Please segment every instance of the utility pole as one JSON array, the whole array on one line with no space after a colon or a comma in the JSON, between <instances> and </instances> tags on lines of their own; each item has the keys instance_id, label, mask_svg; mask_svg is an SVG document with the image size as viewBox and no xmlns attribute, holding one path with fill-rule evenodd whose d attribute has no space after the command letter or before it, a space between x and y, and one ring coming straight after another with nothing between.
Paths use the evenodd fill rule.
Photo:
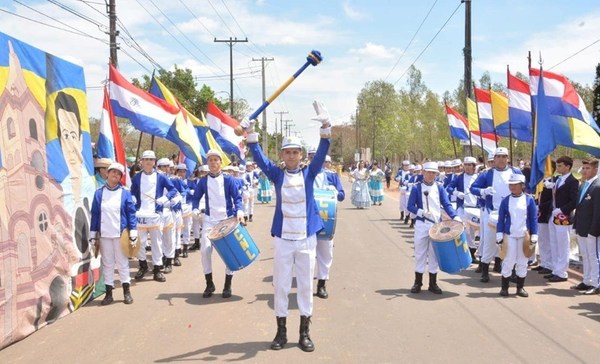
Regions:
<instances>
[{"instance_id":1,"label":"utility pole","mask_svg":"<svg viewBox=\"0 0 600 364\"><path fill-rule=\"evenodd\" d=\"M274 58L268 58L262 57L259 59L252 58L252 61L261 61L262 71L262 98L263 104L266 100L266 96L265 75L265 61L274 61ZM262 127L264 135L263 140L262 138L263 143L262 148L268 154L268 139L266 113L262 111Z\"/></svg>"},{"instance_id":2,"label":"utility pole","mask_svg":"<svg viewBox=\"0 0 600 364\"><path fill-rule=\"evenodd\" d=\"M465 37L464 58L464 77L465 97L469 99L472 95L471 88L472 80L472 70L471 66L472 62L471 34L471 0L462 0L463 3L465 3Z\"/></svg>"},{"instance_id":3,"label":"utility pole","mask_svg":"<svg viewBox=\"0 0 600 364\"><path fill-rule=\"evenodd\" d=\"M279 129L283 140L283 133L282 120L283 120L282 116L283 114L287 114L290 112L285 111L281 111L277 112L276 110L275 114L279 114L280 126L280 128ZM275 151L276 150L278 145L277 140L278 139L276 135ZM276 126L276 131L277 129L277 124Z\"/></svg>"},{"instance_id":4,"label":"utility pole","mask_svg":"<svg viewBox=\"0 0 600 364\"><path fill-rule=\"evenodd\" d=\"M109 0L107 7L107 11L109 15L109 33L110 55L110 63L116 68L118 67L117 50L118 49L117 42L117 36L119 35L119 31L116 28L116 3L115 5L116 0Z\"/></svg>"},{"instance_id":5,"label":"utility pole","mask_svg":"<svg viewBox=\"0 0 600 364\"><path fill-rule=\"evenodd\" d=\"M243 42L248 42L248 39L246 38L243 40L238 40L237 37L235 38L230 37L227 41L227 39L217 39L215 36L214 41L215 42L227 43L229 44L230 52L230 116L234 117L233 112L233 96L234 98L233 91L233 65L232 48L234 43Z\"/></svg>"},{"instance_id":6,"label":"utility pole","mask_svg":"<svg viewBox=\"0 0 600 364\"><path fill-rule=\"evenodd\" d=\"M282 121L285 123L285 127L286 133L285 135L286 137L289 136L290 127L296 125L294 124L293 123L293 119L287 119Z\"/></svg>"}]
</instances>

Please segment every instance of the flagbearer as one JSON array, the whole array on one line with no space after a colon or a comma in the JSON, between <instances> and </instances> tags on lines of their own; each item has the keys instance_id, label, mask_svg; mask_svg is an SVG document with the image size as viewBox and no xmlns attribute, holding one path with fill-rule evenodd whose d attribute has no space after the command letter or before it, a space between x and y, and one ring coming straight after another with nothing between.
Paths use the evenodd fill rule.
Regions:
<instances>
[{"instance_id":1,"label":"flagbearer","mask_svg":"<svg viewBox=\"0 0 600 364\"><path fill-rule=\"evenodd\" d=\"M125 167L118 163L112 163L108 168L106 185L98 189L95 193L92 204L90 234L93 239L100 239L100 247L102 263L102 268L106 289L106 294L100 305L107 305L113 302L112 292L114 285L114 274L115 264L118 271L124 294L124 304L130 304L134 302L130 292L130 278L128 257L123 253L120 240L122 234L125 229L129 229L130 244L135 247L137 243L137 221L135 215L135 207L130 192L122 187L120 183L121 178L125 171Z\"/></svg>"},{"instance_id":2,"label":"flagbearer","mask_svg":"<svg viewBox=\"0 0 600 364\"><path fill-rule=\"evenodd\" d=\"M197 216L201 215L200 208L204 208L204 216L202 224L201 253L202 264L206 282L206 287L203 293L204 298L210 298L216 289L213 282L212 267L212 256L213 246L208 236L215 225L224 220L234 216L238 219L239 223L242 224L244 215L241 195L238 184L234 177L221 172L222 161L220 151L211 148L206 155L209 171L208 176L198 180L192 200L193 213ZM222 298L230 298L232 294L231 284L234 272L226 268L225 284L222 294ZM205 205L200 207L200 200L205 196Z\"/></svg>"},{"instance_id":3,"label":"flagbearer","mask_svg":"<svg viewBox=\"0 0 600 364\"><path fill-rule=\"evenodd\" d=\"M180 205L181 197L176 188L175 187L176 194L167 201L162 204L162 232L163 252L164 256L163 261L164 268L163 273L168 274L172 272L177 242L176 233L176 227L177 213L180 212ZM172 162L167 158L162 158L158 160L157 164L160 174L167 177L173 187L171 169ZM165 188L163 194L168 194L169 190Z\"/></svg>"},{"instance_id":4,"label":"flagbearer","mask_svg":"<svg viewBox=\"0 0 600 364\"><path fill-rule=\"evenodd\" d=\"M176 166L176 178L172 179L174 186L182 197L181 206L180 223L180 227L176 234L182 238L178 239L178 244L176 248L174 262L175 266L181 265L178 258L180 256L184 258L188 258L188 249L190 242L190 237L192 221L191 194L186 177L187 171L187 167L185 163L181 163Z\"/></svg>"}]
</instances>

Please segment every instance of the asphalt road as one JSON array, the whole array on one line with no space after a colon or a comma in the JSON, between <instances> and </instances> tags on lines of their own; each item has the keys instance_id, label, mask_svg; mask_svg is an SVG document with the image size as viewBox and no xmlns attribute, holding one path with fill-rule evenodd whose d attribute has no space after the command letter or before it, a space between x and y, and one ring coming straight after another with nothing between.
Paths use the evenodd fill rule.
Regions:
<instances>
[{"instance_id":1,"label":"asphalt road","mask_svg":"<svg viewBox=\"0 0 600 364\"><path fill-rule=\"evenodd\" d=\"M530 298L515 297L513 284L508 298L498 297L500 277L494 272L490 283L482 284L472 269L456 275L439 274L438 282L445 293L436 296L425 290L419 294L410 294L414 273L412 231L399 220L397 193L391 191L382 205L363 210L354 209L348 200L339 204L333 266L328 288L331 297L325 300L316 297L310 333L317 349L312 353L304 353L297 347L299 319L294 290L291 295L288 322L288 343L285 349L277 352L268 349L277 329L273 311L271 221L275 204L256 205L255 221L247 227L261 250L258 260L234 276L232 298L226 300L219 297L224 280L224 266L215 251L213 259L218 294L209 299L202 298L204 283L198 252L194 252L161 283L152 281L150 275L143 281L132 284L133 305L123 305L121 288L115 290L115 303L105 307L99 305L99 299L22 340L0 351L0 363L142 363L246 361L260 363L320 363L462 363L477 362L522 363L600 363L600 296L584 296L568 288L577 282L575 271L568 282L548 284L536 272L530 272L526 284Z\"/></svg>"}]
</instances>

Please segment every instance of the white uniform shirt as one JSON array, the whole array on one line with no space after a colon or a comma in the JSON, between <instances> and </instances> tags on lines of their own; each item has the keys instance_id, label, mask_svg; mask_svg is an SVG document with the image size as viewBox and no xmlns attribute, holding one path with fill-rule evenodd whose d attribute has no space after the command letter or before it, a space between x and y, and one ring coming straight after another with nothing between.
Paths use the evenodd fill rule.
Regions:
<instances>
[{"instance_id":1,"label":"white uniform shirt","mask_svg":"<svg viewBox=\"0 0 600 364\"><path fill-rule=\"evenodd\" d=\"M288 240L302 240L307 238L306 194L303 173L290 173L285 171L284 179L281 191L282 202L281 206L283 217L281 238Z\"/></svg>"},{"instance_id":2,"label":"white uniform shirt","mask_svg":"<svg viewBox=\"0 0 600 364\"><path fill-rule=\"evenodd\" d=\"M508 209L509 211L511 224L510 229L510 236L519 238L524 237L527 230L526 222L527 212L527 201L526 196L524 193L517 197L512 196L509 198Z\"/></svg>"},{"instance_id":3,"label":"white uniform shirt","mask_svg":"<svg viewBox=\"0 0 600 364\"><path fill-rule=\"evenodd\" d=\"M121 209L122 187L114 191L104 188L102 192L100 226L100 236L107 238L119 238L121 235L120 229L121 223L121 215L120 213Z\"/></svg>"},{"instance_id":4,"label":"white uniform shirt","mask_svg":"<svg viewBox=\"0 0 600 364\"><path fill-rule=\"evenodd\" d=\"M158 173L154 172L149 175L142 171L140 182L140 198L141 200L140 211L149 211L154 212L156 208L155 201L156 192L157 184L157 174Z\"/></svg>"},{"instance_id":5,"label":"white uniform shirt","mask_svg":"<svg viewBox=\"0 0 600 364\"><path fill-rule=\"evenodd\" d=\"M475 207L477 204L477 197L470 192L470 188L476 179L478 175L476 174L469 175L465 173L464 173L463 177L464 193L464 206L467 207Z\"/></svg>"},{"instance_id":6,"label":"white uniform shirt","mask_svg":"<svg viewBox=\"0 0 600 364\"><path fill-rule=\"evenodd\" d=\"M208 215L205 217L209 220L215 221L219 221L223 220L227 218L227 212L225 196L224 183L224 179L223 174L218 175L220 176L215 177L207 176L207 192L209 204L209 212L210 216Z\"/></svg>"},{"instance_id":7,"label":"white uniform shirt","mask_svg":"<svg viewBox=\"0 0 600 364\"><path fill-rule=\"evenodd\" d=\"M423 211L425 212L430 211L433 216L433 220L436 222L440 221L441 217L441 205L438 186L434 181L433 185L429 186L424 183L421 184L421 189L423 205ZM427 192L429 196L425 197L425 192Z\"/></svg>"},{"instance_id":8,"label":"white uniform shirt","mask_svg":"<svg viewBox=\"0 0 600 364\"><path fill-rule=\"evenodd\" d=\"M494 210L498 210L501 202L506 196L510 195L510 190L508 184L509 179L513 172L509 167L508 169L501 171L493 168L493 181L492 185L496 193L492 197L492 201Z\"/></svg>"}]
</instances>

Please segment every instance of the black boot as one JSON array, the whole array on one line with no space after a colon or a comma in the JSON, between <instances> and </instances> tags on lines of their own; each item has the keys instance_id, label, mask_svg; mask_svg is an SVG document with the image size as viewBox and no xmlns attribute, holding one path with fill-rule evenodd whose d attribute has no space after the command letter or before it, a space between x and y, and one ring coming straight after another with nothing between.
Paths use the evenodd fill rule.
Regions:
<instances>
[{"instance_id":1,"label":"black boot","mask_svg":"<svg viewBox=\"0 0 600 364\"><path fill-rule=\"evenodd\" d=\"M246 226L248 221L248 217L246 216L244 216L244 222L241 224L244 226Z\"/></svg>"},{"instance_id":2,"label":"black boot","mask_svg":"<svg viewBox=\"0 0 600 364\"><path fill-rule=\"evenodd\" d=\"M183 245L182 257L185 258L187 258L189 254L188 251L188 245Z\"/></svg>"},{"instance_id":3,"label":"black boot","mask_svg":"<svg viewBox=\"0 0 600 364\"><path fill-rule=\"evenodd\" d=\"M472 264L476 264L480 261L477 258L475 254L477 249L475 248L469 248L470 253L472 260Z\"/></svg>"},{"instance_id":4,"label":"black boot","mask_svg":"<svg viewBox=\"0 0 600 364\"><path fill-rule=\"evenodd\" d=\"M301 316L300 328L299 333L300 333L299 342L300 347L303 351L308 352L312 352L315 348L313 343L310 338L309 333L309 326L311 322L309 316Z\"/></svg>"},{"instance_id":5,"label":"black boot","mask_svg":"<svg viewBox=\"0 0 600 364\"><path fill-rule=\"evenodd\" d=\"M158 282L164 282L166 281L166 277L164 275L161 271L161 266L156 266L156 264L153 268L153 279Z\"/></svg>"},{"instance_id":6,"label":"black boot","mask_svg":"<svg viewBox=\"0 0 600 364\"><path fill-rule=\"evenodd\" d=\"M104 299L101 301L101 305L107 305L111 304L114 300L112 294L113 286L107 285L105 285L106 292L105 295Z\"/></svg>"},{"instance_id":7,"label":"black boot","mask_svg":"<svg viewBox=\"0 0 600 364\"><path fill-rule=\"evenodd\" d=\"M486 283L489 282L489 263L482 263L482 273L481 277L480 282Z\"/></svg>"},{"instance_id":8,"label":"black boot","mask_svg":"<svg viewBox=\"0 0 600 364\"><path fill-rule=\"evenodd\" d=\"M404 219L404 224L407 224L410 218L409 214L407 214Z\"/></svg>"},{"instance_id":9,"label":"black boot","mask_svg":"<svg viewBox=\"0 0 600 364\"><path fill-rule=\"evenodd\" d=\"M441 289L437 284L437 273L429 273L429 286L428 290L431 292L435 294L442 294L442 290Z\"/></svg>"},{"instance_id":10,"label":"black boot","mask_svg":"<svg viewBox=\"0 0 600 364\"><path fill-rule=\"evenodd\" d=\"M282 350L287 342L287 340L286 317L276 317L277 323L277 333L271 345L272 350Z\"/></svg>"},{"instance_id":11,"label":"black boot","mask_svg":"<svg viewBox=\"0 0 600 364\"><path fill-rule=\"evenodd\" d=\"M232 282L233 275L227 275L226 273L224 288L222 294L222 298L230 298L232 294L231 284Z\"/></svg>"},{"instance_id":12,"label":"black boot","mask_svg":"<svg viewBox=\"0 0 600 364\"><path fill-rule=\"evenodd\" d=\"M401 211L401 213L400 220L404 220L404 211Z\"/></svg>"},{"instance_id":13,"label":"black boot","mask_svg":"<svg viewBox=\"0 0 600 364\"><path fill-rule=\"evenodd\" d=\"M248 221L251 222L253 222L253 215L251 214L250 213Z\"/></svg>"},{"instance_id":14,"label":"black boot","mask_svg":"<svg viewBox=\"0 0 600 364\"><path fill-rule=\"evenodd\" d=\"M215 290L216 289L212 278L212 273L208 273L210 274L205 274L206 286L206 287L203 293L203 298L207 298L211 297Z\"/></svg>"},{"instance_id":15,"label":"black boot","mask_svg":"<svg viewBox=\"0 0 600 364\"><path fill-rule=\"evenodd\" d=\"M524 290L524 287L525 277L521 278L522 277L518 277L517 280L517 290L516 294L521 297L528 297L528 293Z\"/></svg>"},{"instance_id":16,"label":"black boot","mask_svg":"<svg viewBox=\"0 0 600 364\"><path fill-rule=\"evenodd\" d=\"M199 238L195 238L194 241L194 243L190 249L191 250L199 250L200 248L200 240Z\"/></svg>"},{"instance_id":17,"label":"black boot","mask_svg":"<svg viewBox=\"0 0 600 364\"><path fill-rule=\"evenodd\" d=\"M140 260L139 263L139 269L135 276L136 281L137 280L141 280L147 272L148 270L148 266L147 261L143 260L144 261Z\"/></svg>"},{"instance_id":18,"label":"black boot","mask_svg":"<svg viewBox=\"0 0 600 364\"><path fill-rule=\"evenodd\" d=\"M483 263L479 260L478 266L475 271L475 273L482 273L482 267Z\"/></svg>"},{"instance_id":19,"label":"black boot","mask_svg":"<svg viewBox=\"0 0 600 364\"><path fill-rule=\"evenodd\" d=\"M422 283L423 273L421 273L415 272L415 281L412 287L411 288L411 293L418 293L421 291Z\"/></svg>"},{"instance_id":20,"label":"black boot","mask_svg":"<svg viewBox=\"0 0 600 364\"><path fill-rule=\"evenodd\" d=\"M125 304L131 304L133 303L133 299L130 292L130 283L123 283L124 301Z\"/></svg>"},{"instance_id":21,"label":"black boot","mask_svg":"<svg viewBox=\"0 0 600 364\"><path fill-rule=\"evenodd\" d=\"M500 258L495 256L494 265L493 271L499 273L501 273L502 269L501 264L502 262Z\"/></svg>"},{"instance_id":22,"label":"black boot","mask_svg":"<svg viewBox=\"0 0 600 364\"><path fill-rule=\"evenodd\" d=\"M165 261L164 266L164 274L168 274L172 272L172 262L173 258L165 258L164 261Z\"/></svg>"},{"instance_id":23,"label":"black boot","mask_svg":"<svg viewBox=\"0 0 600 364\"><path fill-rule=\"evenodd\" d=\"M318 280L317 289L317 294L316 292L317 297L325 299L329 298L328 297L328 293L326 290L326 281L324 280Z\"/></svg>"},{"instance_id":24,"label":"black boot","mask_svg":"<svg viewBox=\"0 0 600 364\"><path fill-rule=\"evenodd\" d=\"M514 283L518 283L518 275L517 277L515 268L513 268L512 273L509 279L510 281L510 282Z\"/></svg>"},{"instance_id":25,"label":"black boot","mask_svg":"<svg viewBox=\"0 0 600 364\"><path fill-rule=\"evenodd\" d=\"M173 261L173 265L176 266L180 266L182 265L180 260L179 257L181 254L181 249L176 249L175 254Z\"/></svg>"},{"instance_id":26,"label":"black boot","mask_svg":"<svg viewBox=\"0 0 600 364\"><path fill-rule=\"evenodd\" d=\"M510 282L510 278L502 276L501 289L499 293L499 295L504 297L508 296L508 290Z\"/></svg>"},{"instance_id":27,"label":"black boot","mask_svg":"<svg viewBox=\"0 0 600 364\"><path fill-rule=\"evenodd\" d=\"M416 219L411 219L411 223L409 227L410 228L414 228L414 226Z\"/></svg>"}]
</instances>

